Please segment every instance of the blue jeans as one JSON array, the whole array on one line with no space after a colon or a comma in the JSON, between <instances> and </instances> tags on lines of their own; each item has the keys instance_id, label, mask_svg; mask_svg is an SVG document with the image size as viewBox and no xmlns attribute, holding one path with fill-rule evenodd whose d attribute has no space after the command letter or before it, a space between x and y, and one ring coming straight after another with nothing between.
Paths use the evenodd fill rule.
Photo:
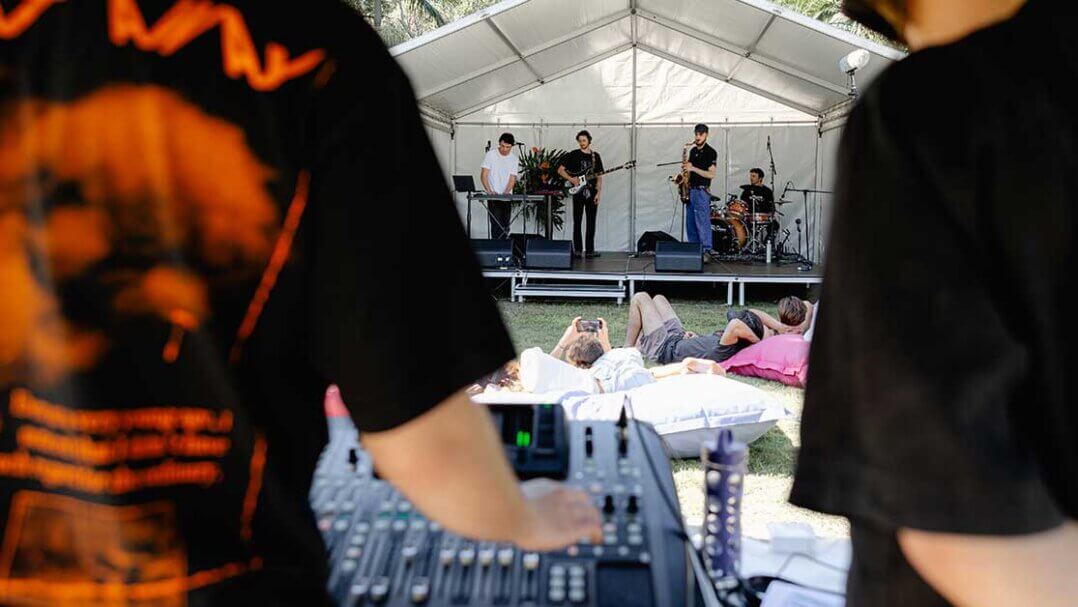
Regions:
<instances>
[{"instance_id":1,"label":"blue jeans","mask_svg":"<svg viewBox=\"0 0 1078 607\"><path fill-rule=\"evenodd\" d=\"M710 196L705 188L691 188L689 198L689 202L685 210L686 230L687 242L701 242L705 251L712 249L712 233L710 219L711 212L710 203Z\"/></svg>"}]
</instances>

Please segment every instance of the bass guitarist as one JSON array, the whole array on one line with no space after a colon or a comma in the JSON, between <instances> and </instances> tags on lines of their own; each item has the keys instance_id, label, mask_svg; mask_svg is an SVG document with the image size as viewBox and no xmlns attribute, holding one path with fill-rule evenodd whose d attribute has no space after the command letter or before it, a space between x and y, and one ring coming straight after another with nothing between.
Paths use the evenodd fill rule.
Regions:
<instances>
[{"instance_id":1,"label":"bass guitarist","mask_svg":"<svg viewBox=\"0 0 1078 607\"><path fill-rule=\"evenodd\" d=\"M578 259L586 252L586 258L598 257L599 253L594 248L597 210L602 196L603 178L601 174L604 170L602 160L599 154L591 149L592 135L586 130L582 130L575 136L580 149L566 153L557 169L558 174L576 187L583 180L587 181L584 187L573 195L573 215L574 219L573 256ZM586 247L582 246L582 238L581 229L585 212L587 216Z\"/></svg>"}]
</instances>

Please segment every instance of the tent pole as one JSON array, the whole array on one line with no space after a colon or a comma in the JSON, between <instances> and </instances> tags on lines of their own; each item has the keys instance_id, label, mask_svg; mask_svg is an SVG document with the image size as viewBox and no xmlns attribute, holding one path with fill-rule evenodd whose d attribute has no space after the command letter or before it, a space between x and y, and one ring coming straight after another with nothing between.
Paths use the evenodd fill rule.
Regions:
<instances>
[{"instance_id":1,"label":"tent pole","mask_svg":"<svg viewBox=\"0 0 1078 607\"><path fill-rule=\"evenodd\" d=\"M631 124L630 138L631 142L631 159L636 160L637 156L637 58L638 52L634 43L633 49L632 64ZM636 171L635 166L630 172L630 209L628 243L629 252L635 252L634 241L636 230L637 194ZM633 24L635 29L635 15Z\"/></svg>"}]
</instances>

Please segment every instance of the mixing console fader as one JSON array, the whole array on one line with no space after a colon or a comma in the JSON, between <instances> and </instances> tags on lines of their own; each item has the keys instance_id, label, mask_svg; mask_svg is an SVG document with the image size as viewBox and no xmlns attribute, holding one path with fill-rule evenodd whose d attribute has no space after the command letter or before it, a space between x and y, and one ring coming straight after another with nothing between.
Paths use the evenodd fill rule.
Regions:
<instances>
[{"instance_id":1,"label":"mixing console fader","mask_svg":"<svg viewBox=\"0 0 1078 607\"><path fill-rule=\"evenodd\" d=\"M342 606L384 605L398 607L419 605L546 606L636 606L681 607L692 603L694 592L681 525L659 492L666 491L676 508L674 481L659 438L649 426L623 419L618 422L565 422L560 407L517 405L492 408L509 456L522 477L536 476L538 469L588 492L603 515L603 540L598 543L583 541L557 552L526 552L510 544L476 541L454 535L420 513L390 485L374 477L369 459L359 446L356 431L347 418L331 418L331 440L320 460L310 497L331 563L330 592ZM644 454L649 454L659 478L653 473Z\"/></svg>"}]
</instances>

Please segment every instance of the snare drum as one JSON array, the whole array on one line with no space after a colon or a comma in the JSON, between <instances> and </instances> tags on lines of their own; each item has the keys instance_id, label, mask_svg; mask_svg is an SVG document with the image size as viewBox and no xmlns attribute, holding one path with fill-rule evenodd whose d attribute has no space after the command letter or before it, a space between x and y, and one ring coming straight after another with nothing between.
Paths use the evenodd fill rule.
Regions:
<instances>
[{"instance_id":1,"label":"snare drum","mask_svg":"<svg viewBox=\"0 0 1078 607\"><path fill-rule=\"evenodd\" d=\"M756 213L754 214L750 214L748 218L748 222L755 224L768 224L774 220L774 213Z\"/></svg>"},{"instance_id":2,"label":"snare drum","mask_svg":"<svg viewBox=\"0 0 1078 607\"><path fill-rule=\"evenodd\" d=\"M726 208L726 216L740 219L744 217L749 211L747 204L743 201L739 200L733 200L728 202Z\"/></svg>"}]
</instances>

